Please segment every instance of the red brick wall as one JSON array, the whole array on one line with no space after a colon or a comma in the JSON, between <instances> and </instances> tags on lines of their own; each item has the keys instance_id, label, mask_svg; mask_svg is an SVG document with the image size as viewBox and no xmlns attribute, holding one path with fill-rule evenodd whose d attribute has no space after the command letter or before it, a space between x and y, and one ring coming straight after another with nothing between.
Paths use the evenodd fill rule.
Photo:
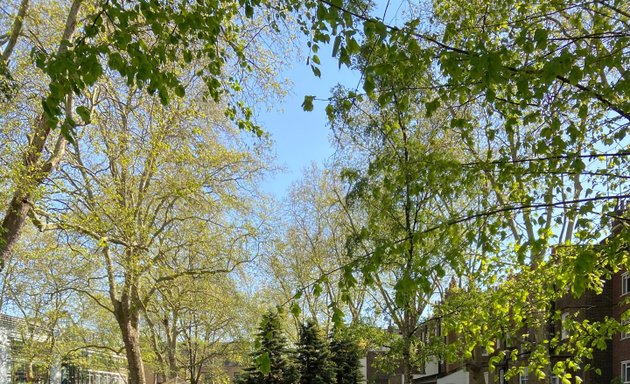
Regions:
<instances>
[{"instance_id":1,"label":"red brick wall","mask_svg":"<svg viewBox=\"0 0 630 384\"><path fill-rule=\"evenodd\" d=\"M630 360L630 339L620 340L620 334L616 334L613 338L612 343L612 377L619 377L621 370L621 361ZM622 282L622 274L626 271L620 271L613 276L612 283L613 316L620 320L622 312L628 309L629 305L622 302L628 297L622 297L621 294L622 290L621 286Z\"/></svg>"},{"instance_id":2,"label":"red brick wall","mask_svg":"<svg viewBox=\"0 0 630 384\"><path fill-rule=\"evenodd\" d=\"M591 321L602 321L606 318L614 315L614 281L607 281L604 285L602 294L597 294L592 291L586 291L580 298L574 298L572 295L568 294L556 302L556 309L562 313L567 312L573 314L578 313L578 320L588 319ZM597 350L593 351L593 358L591 362L593 367L598 368L601 372L600 376L593 370L581 373L583 379L586 384L595 383L601 383L608 384L615 375L613 374L618 371L613 368L613 343L609 341L606 350ZM561 325L557 323L556 332L561 332Z\"/></svg>"}]
</instances>

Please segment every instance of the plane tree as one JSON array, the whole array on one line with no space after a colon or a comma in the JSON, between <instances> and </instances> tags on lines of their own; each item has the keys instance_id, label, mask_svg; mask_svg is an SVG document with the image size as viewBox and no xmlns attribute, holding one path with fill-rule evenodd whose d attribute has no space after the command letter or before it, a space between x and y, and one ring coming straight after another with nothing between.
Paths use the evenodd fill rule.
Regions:
<instances>
[{"instance_id":1,"label":"plane tree","mask_svg":"<svg viewBox=\"0 0 630 384\"><path fill-rule=\"evenodd\" d=\"M346 188L338 174L336 169L323 169L314 165L304 171L303 178L290 187L289 194L283 205L283 220L276 226L282 229L280 238L276 239L274 250L267 264L273 278L271 282L273 290L282 294L277 300L282 303L294 300L293 310L298 330L302 318L317 319L324 327L326 331L330 330L334 319L339 318L339 312L335 313L335 307L340 304L350 316L350 323L361 322L366 310L365 290L358 287L352 292L343 292L338 288L343 272L342 267L351 261L346 252L346 239L352 232L353 221L345 201Z\"/></svg>"},{"instance_id":2,"label":"plane tree","mask_svg":"<svg viewBox=\"0 0 630 384\"><path fill-rule=\"evenodd\" d=\"M146 98L136 87L127 87L112 77L102 88L92 116L94 128L86 131L74 142L49 194L34 209L34 220L43 231L55 230L64 233L76 265L92 265L92 272L76 290L90 297L99 305L110 312L119 326L129 367L129 380L134 383L144 383L143 361L140 346L141 317L157 292L175 284L180 277L209 278L215 274L226 274L255 257L256 232L262 221L257 218L251 199L254 189L250 184L264 169L263 159L244 149L238 141L238 128L231 127L220 105L192 98L163 107L158 97Z\"/></svg>"},{"instance_id":3,"label":"plane tree","mask_svg":"<svg viewBox=\"0 0 630 384\"><path fill-rule=\"evenodd\" d=\"M213 275L206 277L181 277L175 285L161 287L147 306L144 318L146 328L143 333L150 346L152 359L151 364L155 371L170 379L187 379L193 384L202 382L209 369L221 370L225 361L243 361L245 352L243 347L249 335L246 331L251 325L244 311L249 308L248 299L243 293L238 291L235 281L227 275Z\"/></svg>"},{"instance_id":4,"label":"plane tree","mask_svg":"<svg viewBox=\"0 0 630 384\"><path fill-rule=\"evenodd\" d=\"M158 98L164 106L186 94L186 79L180 76L193 66L205 85L205 96L217 102L222 99L225 103L224 112L242 129L261 135L263 130L254 123L252 108L257 101L248 100L243 95L266 95L260 90L276 80L276 67L269 64L281 57L274 49L283 49L276 43L281 36L310 31L313 24L324 26L316 20L328 8L322 3L287 1L251 1L191 2L178 0L163 2L144 0L137 2L99 0L91 1L78 0L50 3L17 0L4 4L0 22L0 48L0 90L4 104L3 124L12 125L15 131L19 130L19 142L7 160L10 167L2 207L4 212L0 230L0 268L5 263L17 241L35 202L40 197L44 181L54 173L65 154L67 145L79 139L78 128L90 123L94 88L100 79L114 73L123 78L126 85ZM11 134L2 140L6 145L15 138ZM317 50L317 43L310 48Z\"/></svg>"}]
</instances>

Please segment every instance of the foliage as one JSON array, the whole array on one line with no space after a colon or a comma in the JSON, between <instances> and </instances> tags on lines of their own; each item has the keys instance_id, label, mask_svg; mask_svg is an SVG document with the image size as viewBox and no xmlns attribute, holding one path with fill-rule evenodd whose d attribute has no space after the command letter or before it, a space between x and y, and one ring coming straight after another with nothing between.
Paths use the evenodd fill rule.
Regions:
<instances>
[{"instance_id":1,"label":"foliage","mask_svg":"<svg viewBox=\"0 0 630 384\"><path fill-rule=\"evenodd\" d=\"M350 335L342 330L337 329L330 335L330 348L332 355L332 360L335 367L336 377L335 382L338 384L357 384L362 381L360 361L361 353L356 341L350 337Z\"/></svg>"},{"instance_id":2,"label":"foliage","mask_svg":"<svg viewBox=\"0 0 630 384\"><path fill-rule=\"evenodd\" d=\"M300 329L300 336L297 348L297 358L300 374L299 384L332 384L336 383L337 371L327 338L315 321L309 320L304 323Z\"/></svg>"},{"instance_id":3,"label":"foliage","mask_svg":"<svg viewBox=\"0 0 630 384\"><path fill-rule=\"evenodd\" d=\"M335 312L335 306L348 311L352 318L352 322L358 321L364 316L366 291L358 287L352 292L342 292L339 288L339 283L342 278L342 266L351 261L346 251L346 239L352 232L353 218L348 216L348 212L344 197L347 192L334 167L330 165L327 170L312 166L305 171L302 180L291 185L288 197L283 203L283 219L277 223L276 227L281 229L268 265L272 276L273 291L283 293L278 302L293 301L292 311L297 323L303 310L304 316L308 318L316 318L327 332L331 327L333 319L337 320L339 311Z\"/></svg>"},{"instance_id":4,"label":"foliage","mask_svg":"<svg viewBox=\"0 0 630 384\"><path fill-rule=\"evenodd\" d=\"M90 366L94 369L109 370L124 369L124 363L121 358L121 344L115 333L116 329L107 318L107 313L100 308L94 306L75 290L77 280L81 279L85 272L65 260L63 254L69 250L58 244L56 237L48 233L41 234L30 231L24 234L29 241L27 246L19 246L0 279L3 294L1 312L14 315L17 336L13 341L16 348L11 351L12 357L23 362L26 367L37 367L46 371L63 363L71 364L78 367Z\"/></svg>"},{"instance_id":5,"label":"foliage","mask_svg":"<svg viewBox=\"0 0 630 384\"><path fill-rule=\"evenodd\" d=\"M391 206L374 209L370 227L398 228L390 220L405 199L393 200L388 193L417 184L407 199L434 193L449 197L441 205L450 214L436 215L416 234L405 236L385 236L382 245L375 241L374 230L362 233L373 248L366 251L368 263L351 266L380 272L396 264L386 256L396 253L408 239L427 244L430 238L447 239L446 245L458 244L462 253L445 253L440 267L427 265L427 257L414 255L406 273L411 277L399 276L393 289L398 309L404 306L405 293L427 281L419 277L449 269L457 273L462 296L470 295L450 331L466 330L461 353L468 358L477 347L493 348L484 339L498 337L501 329L523 326L523 333L531 338L530 355L523 357L538 377L575 368L610 332L610 325L582 323L594 344L575 342L572 348L573 364L551 366L548 346L555 338L546 331L546 320L558 315L548 312L548 304L564 294L581 295L587 289L601 290L601 282L627 264L625 229L604 247L593 247L610 233L611 218L619 217L615 203L628 197L626 132L630 122L628 85L622 74L628 72L628 5L621 2L574 3L570 2L434 2L395 27L336 3L338 9L355 22L354 27L340 30L334 48L340 63L362 71L361 90L340 90L327 109L333 128L346 121L350 133L336 135L352 143L349 152L363 168L350 174L378 202L399 201ZM386 135L414 121L426 122L441 121L429 131L450 141L446 148L457 149L457 155L436 151L435 156L423 156L422 148L410 147L408 153L419 157L405 167L393 168L394 160L406 155L396 136ZM380 149L363 156L356 156L356 148ZM486 313L499 307L507 316L499 317ZM475 298L487 298L487 306L478 307ZM435 145L431 138L422 138L419 145ZM551 250L569 249L563 257ZM386 147L400 148L400 152L388 152ZM315 99L307 98L305 108ZM515 294L518 300L505 299Z\"/></svg>"},{"instance_id":6,"label":"foliage","mask_svg":"<svg viewBox=\"0 0 630 384\"><path fill-rule=\"evenodd\" d=\"M211 279L186 277L178 279L178 285L162 287L147 306L144 318L146 323L144 334L154 358L148 359L151 354L145 353L144 360L151 365L153 370L169 378L186 378L193 384L203 381L208 369L222 370L224 361L240 362L244 353L244 339L249 335L243 330L248 327L247 320L243 318L243 310L248 308L247 299L238 291L235 282L228 276L216 275Z\"/></svg>"},{"instance_id":7,"label":"foliage","mask_svg":"<svg viewBox=\"0 0 630 384\"><path fill-rule=\"evenodd\" d=\"M262 318L256 337L255 349L251 356L253 363L245 369L239 383L246 384L293 384L297 382L299 378L299 370L293 359L292 353L287 346L287 342L281 327L281 322L279 314L273 311L269 311Z\"/></svg>"},{"instance_id":8,"label":"foliage","mask_svg":"<svg viewBox=\"0 0 630 384\"><path fill-rule=\"evenodd\" d=\"M410 376L416 364L414 356L420 323L432 301L438 300L449 275L462 272L468 265L467 245L462 241L467 234L465 226L451 227L443 231L432 230L436 223L450 221L474 206L475 188L461 171L462 154L455 150L456 136L441 129L448 117L437 113L431 118L424 118L425 111L422 105L415 105L404 99L411 97L406 91L400 91L387 100L357 100L353 108L345 109L346 101L353 92L340 87L335 92L335 103L329 106L328 113L340 154L346 158L347 167L341 172L349 186L349 192L346 196L348 210L358 217L348 241L348 251L353 261L346 269L358 269L362 283L373 287L376 303L401 334L401 338L395 338L388 353L402 361L405 378ZM392 89L405 80L395 69L373 78L378 89ZM369 54L372 62L384 60L368 40L363 48L365 56L359 56L357 66L361 70ZM343 281L351 289L356 282L349 278Z\"/></svg>"},{"instance_id":9,"label":"foliage","mask_svg":"<svg viewBox=\"0 0 630 384\"><path fill-rule=\"evenodd\" d=\"M255 122L252 108L260 96L281 92L275 79L279 62L272 43L292 22L292 16L303 4L294 0L276 2L256 1L189 2L176 0L164 2L86 1L81 0L47 3L19 0L6 5L0 18L2 52L0 63L2 95L8 97L7 121L20 127L30 139L26 140L19 136L19 144L8 159L10 182L2 203L5 213L0 230L0 269L8 258L19 237L31 210L29 202L38 200L43 191L44 180L56 170L64 157L67 144L76 142L80 127L90 125L99 82L114 75L120 78L125 86L156 97L163 106L183 97L189 92L186 74L196 74L204 84L204 98L223 103L222 113L240 128L262 136L263 131ZM10 95L5 90L11 83L21 90ZM299 17L302 25L311 21L310 13L307 18ZM257 96L256 100L247 100L247 94Z\"/></svg>"}]
</instances>

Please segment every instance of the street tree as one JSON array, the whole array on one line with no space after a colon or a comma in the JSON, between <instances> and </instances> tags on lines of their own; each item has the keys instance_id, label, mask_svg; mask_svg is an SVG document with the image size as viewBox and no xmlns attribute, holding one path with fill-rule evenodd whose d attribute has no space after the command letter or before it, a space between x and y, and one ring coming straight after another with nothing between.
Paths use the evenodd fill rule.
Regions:
<instances>
[{"instance_id":1,"label":"street tree","mask_svg":"<svg viewBox=\"0 0 630 384\"><path fill-rule=\"evenodd\" d=\"M276 66L268 64L283 55L275 55L273 42L282 33L295 34L292 19L296 14L305 33L315 17L312 13L296 12L305 5L293 0L277 2L224 1L215 3L178 1L156 2L143 0L133 4L122 1L85 1L81 0L47 3L18 0L4 5L0 20L2 53L0 59L0 91L12 115L16 113L23 119L15 121L12 116L2 116L5 120L19 127L22 137L10 160L10 181L2 204L4 213L0 229L0 268L6 262L22 231L33 205L39 199L44 181L55 172L65 154L67 145L79 139L78 128L90 123L95 87L98 81L115 73L123 79L126 86L157 97L163 106L186 94L186 79L180 76L182 72L195 71L205 84L206 98L225 103L225 113L242 129L261 135L262 131L253 121L252 104L243 98L243 90L250 94L264 95L260 87L276 77ZM308 9L318 8L314 3L308 3ZM29 109L16 110L15 106L25 106Z\"/></svg>"},{"instance_id":2,"label":"street tree","mask_svg":"<svg viewBox=\"0 0 630 384\"><path fill-rule=\"evenodd\" d=\"M144 376L140 340L141 317L158 290L174 285L180 277L203 277L229 273L256 255L252 250L257 229L260 225L248 197L253 190L249 183L260 175L263 168L262 159L239 147L237 128L231 127L220 106L192 97L164 107L156 97L146 99L138 89L120 84L114 76L100 88L100 97L93 113L94 129L85 130L69 151L69 160L60 171L51 194L34 208L35 219L42 230L57 230L65 233L78 265L85 262L93 267L92 278L87 278L81 291L113 315L119 326L129 366L129 378L131 383L144 383Z\"/></svg>"},{"instance_id":3,"label":"street tree","mask_svg":"<svg viewBox=\"0 0 630 384\"><path fill-rule=\"evenodd\" d=\"M372 300L401 335L393 339L389 351L393 359L400 360L406 381L423 360L417 355L421 324L429 314L432 303L439 300L450 277L464 269L468 264L466 247L463 241L468 234L466 226L450 227L443 231L431 231L436 223L448 221L466 212L475 204L474 188L465 180L456 160L463 154L455 149L456 137L441 129L447 119L446 115L436 114L431 118L425 118L424 106L416 103L415 96L407 91L401 90L385 100L365 98L347 106L352 90L338 88L334 96L336 102L327 109L337 142L339 155L346 158L346 166L341 174L351 186L346 198L349 208L359 218L348 241L351 262L345 268L359 270L363 284L371 286ZM374 78L378 91L388 92L406 81L402 74L392 70ZM369 42L364 45L364 56L359 57L356 67L362 70L369 56L372 64L389 62L387 57L379 57L379 51ZM350 290L356 282L349 272L344 282Z\"/></svg>"},{"instance_id":4,"label":"street tree","mask_svg":"<svg viewBox=\"0 0 630 384\"><path fill-rule=\"evenodd\" d=\"M221 368L224 361L242 361L247 334L241 330L249 328L248 320L243 314L243 309L248 308L247 299L238 289L234 281L228 276L213 275L209 278L201 277L185 277L178 279L178 284L160 288L146 308L144 319L147 325L145 333L151 347L152 355L156 357L152 363L155 371L170 379L186 379L192 384L196 384L203 381L205 373L211 368Z\"/></svg>"}]
</instances>

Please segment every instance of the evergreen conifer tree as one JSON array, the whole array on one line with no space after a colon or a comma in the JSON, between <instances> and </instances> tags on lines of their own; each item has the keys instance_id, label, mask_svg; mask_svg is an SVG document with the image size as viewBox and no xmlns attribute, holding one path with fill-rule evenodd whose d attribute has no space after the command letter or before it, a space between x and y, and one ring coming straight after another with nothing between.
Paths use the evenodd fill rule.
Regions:
<instances>
[{"instance_id":1,"label":"evergreen conifer tree","mask_svg":"<svg viewBox=\"0 0 630 384\"><path fill-rule=\"evenodd\" d=\"M308 321L301 326L298 348L298 360L300 372L300 384L335 384L336 380L336 373L330 349L325 336L317 324L313 321Z\"/></svg>"},{"instance_id":2,"label":"evergreen conifer tree","mask_svg":"<svg viewBox=\"0 0 630 384\"><path fill-rule=\"evenodd\" d=\"M335 363L336 379L336 384L357 384L361 379L360 364L359 360L361 356L359 348L355 341L349 336L336 331L331 337L330 346L333 362Z\"/></svg>"},{"instance_id":3,"label":"evergreen conifer tree","mask_svg":"<svg viewBox=\"0 0 630 384\"><path fill-rule=\"evenodd\" d=\"M256 338L256 350L251 354L252 360L252 364L244 370L238 384L296 384L298 381L298 370L291 356L291 352L287 345L287 341L282 331L280 319L278 313L271 311L263 316Z\"/></svg>"}]
</instances>

